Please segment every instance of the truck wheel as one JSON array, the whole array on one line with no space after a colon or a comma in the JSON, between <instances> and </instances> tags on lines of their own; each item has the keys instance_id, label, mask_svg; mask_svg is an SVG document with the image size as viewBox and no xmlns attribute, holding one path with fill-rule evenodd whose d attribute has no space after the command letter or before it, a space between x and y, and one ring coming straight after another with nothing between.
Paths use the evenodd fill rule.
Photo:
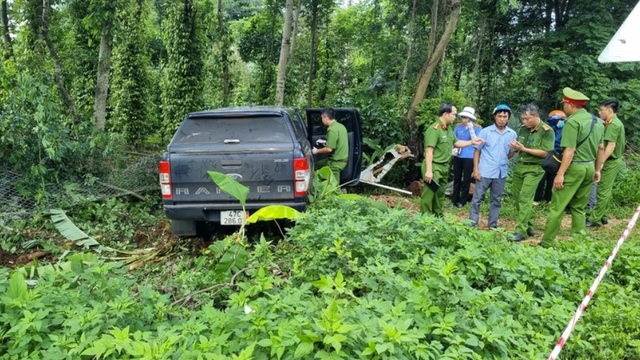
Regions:
<instances>
[{"instance_id":1,"label":"truck wheel","mask_svg":"<svg viewBox=\"0 0 640 360\"><path fill-rule=\"evenodd\" d=\"M196 221L180 220L171 220L172 230L172 234L179 236L194 236L197 234L196 227Z\"/></svg>"}]
</instances>

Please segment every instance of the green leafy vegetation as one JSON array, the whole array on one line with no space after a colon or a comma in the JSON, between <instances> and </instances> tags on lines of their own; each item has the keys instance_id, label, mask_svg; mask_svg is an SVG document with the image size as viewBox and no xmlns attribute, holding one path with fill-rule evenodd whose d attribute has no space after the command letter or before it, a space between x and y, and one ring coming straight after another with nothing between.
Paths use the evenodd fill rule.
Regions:
<instances>
[{"instance_id":1,"label":"green leafy vegetation","mask_svg":"<svg viewBox=\"0 0 640 360\"><path fill-rule=\"evenodd\" d=\"M3 334L0 349L6 359L69 355L105 358L199 357L222 358L304 358L545 359L608 254L611 244L583 239L561 243L556 250L507 243L496 233L470 229L449 217L443 221L365 199L350 201L333 198L315 204L288 232L286 242L272 242L261 236L250 245L238 243L231 238L214 241L197 257L166 266L151 265L144 277L128 272L121 265L96 258L72 258L70 268L39 272L0 270L0 330ZM640 296L636 274L640 265L640 248L631 241L620 255L564 351L565 358L636 358L638 354L636 300ZM34 279L28 288L24 279Z\"/></svg>"},{"instance_id":2,"label":"green leafy vegetation","mask_svg":"<svg viewBox=\"0 0 640 360\"><path fill-rule=\"evenodd\" d=\"M0 1L0 130L2 173L18 176L15 184L0 176L0 198L19 214L0 218L0 281L0 359L124 359L128 358L233 359L545 359L610 251L632 209L640 203L640 169L636 155L640 134L640 64L598 64L596 57L638 1L634 0L560 1L473 0L429 2L413 0L334 1L330 0L294 1L294 19L283 104L298 108L329 106L358 108L369 162L377 160L391 144L407 144L419 163L423 153L421 127L432 122L441 101L475 107L485 126L491 123L491 109L500 102L515 108L533 101L545 112L557 109L562 87L570 86L589 95L588 109L594 113L603 99L618 98L628 141L627 167L616 178L611 224L548 250L504 242L505 231L489 232L468 228L451 216L439 220L342 191L327 168L314 172L313 205L304 215L283 207L267 207L251 215L242 230L215 228L207 237L185 240L171 236L158 191L131 198L81 199L80 186L102 182L128 161L127 152L159 154L187 112L219 107L274 104L285 1L263 0L80 0L50 1ZM640 317L638 313L640 253L635 229L560 356L569 359L640 359ZM388 173L384 181L403 188L418 177L412 161L404 161ZM51 215L20 211L21 199L37 201L43 211L51 202L64 209ZM456 25L441 52L433 51L458 5L462 8ZM241 186L218 176L217 185L237 199L247 198ZM296 220L277 232L261 231L274 219ZM506 195L501 221L513 220L515 209ZM66 198L51 201L54 182L62 187ZM433 71L428 80L422 77L429 62ZM420 90L424 100L411 104ZM103 114L95 110L106 98ZM106 123L98 127L99 114Z\"/></svg>"}]
</instances>

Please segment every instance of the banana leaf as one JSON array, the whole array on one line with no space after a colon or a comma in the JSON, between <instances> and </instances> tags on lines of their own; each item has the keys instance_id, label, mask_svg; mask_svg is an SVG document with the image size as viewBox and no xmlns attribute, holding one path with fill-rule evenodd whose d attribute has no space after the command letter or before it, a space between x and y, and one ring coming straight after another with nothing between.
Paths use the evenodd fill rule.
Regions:
<instances>
[{"instance_id":1,"label":"banana leaf","mask_svg":"<svg viewBox=\"0 0 640 360\"><path fill-rule=\"evenodd\" d=\"M281 205L270 205L260 209L250 216L246 221L248 223L255 223L258 221L272 220L279 219L289 219L293 220L298 219L301 215L301 213L294 209L290 207Z\"/></svg>"},{"instance_id":2,"label":"banana leaf","mask_svg":"<svg viewBox=\"0 0 640 360\"><path fill-rule=\"evenodd\" d=\"M244 206L249 193L249 189L230 177L225 174L218 172L212 171L208 171L208 173L214 182L219 186L221 190L233 197L239 200L242 205Z\"/></svg>"},{"instance_id":3,"label":"banana leaf","mask_svg":"<svg viewBox=\"0 0 640 360\"><path fill-rule=\"evenodd\" d=\"M54 225L59 232L63 236L69 241L73 241L76 245L85 247L100 246L100 244L94 239L75 226L75 224L68 218L63 210L59 209L51 209L49 214Z\"/></svg>"}]
</instances>

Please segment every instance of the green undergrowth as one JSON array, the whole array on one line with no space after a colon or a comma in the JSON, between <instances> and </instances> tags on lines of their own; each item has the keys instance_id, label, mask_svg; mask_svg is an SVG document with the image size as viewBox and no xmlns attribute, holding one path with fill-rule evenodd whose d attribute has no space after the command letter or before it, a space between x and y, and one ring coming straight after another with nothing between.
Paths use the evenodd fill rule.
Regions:
<instances>
[{"instance_id":1,"label":"green undergrowth","mask_svg":"<svg viewBox=\"0 0 640 360\"><path fill-rule=\"evenodd\" d=\"M507 243L500 232L487 232L468 228L449 215L445 219L413 214L401 208L392 209L365 199L347 201L333 198L315 203L280 242L262 237L249 243L237 242L235 237L213 242L200 256L179 258L133 272L94 256L78 254L68 259L72 266L54 271L33 271L31 267L12 273L7 269L0 269L0 359L335 359L546 359L610 252L613 243L580 238L559 244L557 250ZM640 247L631 240L623 248L562 353L561 359L640 359L640 319L638 315ZM28 288L22 277L30 280Z\"/></svg>"},{"instance_id":2,"label":"green undergrowth","mask_svg":"<svg viewBox=\"0 0 640 360\"><path fill-rule=\"evenodd\" d=\"M99 240L102 245L108 246L119 249L129 249L137 247L142 240L145 246L150 245L158 240L154 236L165 233L170 233L162 208L161 201L155 196L149 196L147 202L124 198L113 198L87 203L65 208L67 214L74 222L77 227ZM30 217L4 223L0 221L0 249L6 252L18 254L34 250L35 248L50 251L54 254L65 252L59 246L66 241L57 231L46 213L37 213Z\"/></svg>"}]
</instances>

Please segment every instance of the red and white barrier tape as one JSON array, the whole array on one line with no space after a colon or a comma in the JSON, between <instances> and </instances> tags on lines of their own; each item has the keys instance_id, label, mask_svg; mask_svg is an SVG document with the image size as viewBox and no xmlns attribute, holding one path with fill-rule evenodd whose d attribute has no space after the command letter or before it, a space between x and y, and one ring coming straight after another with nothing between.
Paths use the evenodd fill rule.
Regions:
<instances>
[{"instance_id":1,"label":"red and white barrier tape","mask_svg":"<svg viewBox=\"0 0 640 360\"><path fill-rule=\"evenodd\" d=\"M640 214L640 206L639 206L613 250L599 274L590 288L587 294L563 333L549 357L548 360L556 360L563 347L567 342L579 319L586 308L593 295L594 295L602 279L611 265L619 250L633 228Z\"/></svg>"}]
</instances>

